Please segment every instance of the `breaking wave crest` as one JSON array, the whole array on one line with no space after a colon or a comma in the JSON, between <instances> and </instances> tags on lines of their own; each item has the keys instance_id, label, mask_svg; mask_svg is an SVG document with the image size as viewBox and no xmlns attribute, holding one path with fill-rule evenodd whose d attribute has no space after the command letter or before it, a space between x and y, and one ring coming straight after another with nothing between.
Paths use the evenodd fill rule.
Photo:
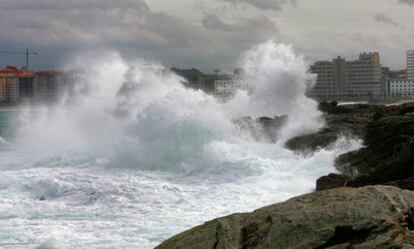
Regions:
<instances>
[{"instance_id":1,"label":"breaking wave crest","mask_svg":"<svg viewBox=\"0 0 414 249\"><path fill-rule=\"evenodd\" d=\"M7 234L3 239L5 248L17 248L22 241L35 247L46 241L44 245L62 248L150 248L171 235L211 218L235 212L247 211L300 194L311 191L317 178L335 170L332 165L337 155L360 146L359 141L341 139L329 150L321 150L306 158L283 148L284 141L294 136L315 131L324 125L315 102L304 95L312 76L307 73L307 66L302 57L294 55L291 47L270 41L254 48L243 55L240 61L247 79L254 83L252 95L241 91L225 103L200 91L189 89L182 84L183 79L160 65L142 60L126 61L115 52L102 55L82 55L70 67L87 68L80 83L56 105L22 110L12 149L0 151L0 204L3 210L0 219L0 236ZM276 144L257 140L235 124L234 120L247 115L252 117L288 115L287 123L280 129ZM41 221L34 225L33 220Z\"/></svg>"}]
</instances>

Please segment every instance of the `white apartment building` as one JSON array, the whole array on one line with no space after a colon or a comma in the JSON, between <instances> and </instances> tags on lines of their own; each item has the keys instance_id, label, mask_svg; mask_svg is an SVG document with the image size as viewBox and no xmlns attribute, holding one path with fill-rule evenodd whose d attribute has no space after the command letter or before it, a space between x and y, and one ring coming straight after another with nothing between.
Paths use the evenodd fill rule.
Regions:
<instances>
[{"instance_id":1,"label":"white apartment building","mask_svg":"<svg viewBox=\"0 0 414 249\"><path fill-rule=\"evenodd\" d=\"M380 57L378 52L372 53L360 53L358 60L347 61L343 58L339 57L330 61L320 61L316 62L310 67L310 72L317 75L316 84L308 93L309 96L320 98L325 98L329 97L340 98L346 96L380 96L383 92L383 88L382 71L380 61Z\"/></svg>"},{"instance_id":2,"label":"white apartment building","mask_svg":"<svg viewBox=\"0 0 414 249\"><path fill-rule=\"evenodd\" d=\"M407 78L410 80L414 80L414 50L411 50L407 51Z\"/></svg>"},{"instance_id":3,"label":"white apartment building","mask_svg":"<svg viewBox=\"0 0 414 249\"><path fill-rule=\"evenodd\" d=\"M252 87L251 83L245 80L241 79L223 79L219 80L215 80L215 93L218 94L228 95L233 94L237 91L240 90L245 90L249 92L253 91L252 90Z\"/></svg>"},{"instance_id":4,"label":"white apartment building","mask_svg":"<svg viewBox=\"0 0 414 249\"><path fill-rule=\"evenodd\" d=\"M414 80L402 79L391 79L389 82L389 96L394 97L394 96L399 97L413 97L414 95Z\"/></svg>"}]
</instances>

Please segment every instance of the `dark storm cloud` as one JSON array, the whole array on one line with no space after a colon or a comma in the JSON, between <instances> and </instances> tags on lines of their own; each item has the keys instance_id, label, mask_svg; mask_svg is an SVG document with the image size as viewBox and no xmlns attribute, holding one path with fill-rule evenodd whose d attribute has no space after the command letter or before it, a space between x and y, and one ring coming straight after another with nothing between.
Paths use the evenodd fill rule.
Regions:
<instances>
[{"instance_id":1,"label":"dark storm cloud","mask_svg":"<svg viewBox=\"0 0 414 249\"><path fill-rule=\"evenodd\" d=\"M75 52L98 48L107 48L119 50L125 57L142 57L161 61L168 66L172 65L199 66L210 68L214 68L234 61L242 50L246 49L256 43L261 42L273 36L277 33L276 25L266 17L260 17L248 19L239 17L236 24L227 23L213 15L208 15L203 18L202 23L190 23L183 19L165 13L151 10L143 0L90 0L86 1L80 0L0 0L0 15L2 31L0 35L0 49L4 50L29 47L36 48L40 55L36 61L43 67L53 67L60 62ZM9 57L0 57L0 64L8 64Z\"/></svg>"},{"instance_id":2,"label":"dark storm cloud","mask_svg":"<svg viewBox=\"0 0 414 249\"><path fill-rule=\"evenodd\" d=\"M397 27L399 26L399 24L384 14L376 14L374 17L374 19L378 22L390 25Z\"/></svg>"},{"instance_id":3,"label":"dark storm cloud","mask_svg":"<svg viewBox=\"0 0 414 249\"><path fill-rule=\"evenodd\" d=\"M146 3L140 0L125 0L121 1L107 0L77 0L63 1L41 0L20 0L16 1L2 0L0 2L0 6L2 9L13 10L28 10L32 9L37 10L69 10L96 9L106 9L110 8L115 9L120 9L131 8L138 9L147 10L149 9Z\"/></svg>"},{"instance_id":4,"label":"dark storm cloud","mask_svg":"<svg viewBox=\"0 0 414 249\"><path fill-rule=\"evenodd\" d=\"M400 2L398 3L407 4L411 6L414 6L414 0L397 0Z\"/></svg>"},{"instance_id":5,"label":"dark storm cloud","mask_svg":"<svg viewBox=\"0 0 414 249\"><path fill-rule=\"evenodd\" d=\"M259 9L265 10L266 9L278 10L282 10L282 6L288 4L295 5L297 4L297 0L220 0L223 1L228 2L236 6L236 5L243 4L253 6Z\"/></svg>"}]
</instances>

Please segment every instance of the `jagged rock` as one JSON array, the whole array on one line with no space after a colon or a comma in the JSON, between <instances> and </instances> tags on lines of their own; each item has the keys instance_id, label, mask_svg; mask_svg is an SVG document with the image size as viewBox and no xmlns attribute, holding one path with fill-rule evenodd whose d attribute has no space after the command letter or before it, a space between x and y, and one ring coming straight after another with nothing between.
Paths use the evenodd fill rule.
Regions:
<instances>
[{"instance_id":1,"label":"jagged rock","mask_svg":"<svg viewBox=\"0 0 414 249\"><path fill-rule=\"evenodd\" d=\"M414 202L414 192L383 186L372 186L357 189L353 188L339 188L331 190L317 192L292 199L285 202L260 209L252 213L236 214L214 220L184 232L169 239L155 249L259 249L263 248L288 249L320 249L324 248L335 249L343 248L352 249L397 249L410 248L414 243L414 218L413 214Z\"/></svg>"},{"instance_id":2,"label":"jagged rock","mask_svg":"<svg viewBox=\"0 0 414 249\"><path fill-rule=\"evenodd\" d=\"M316 183L316 190L319 191L335 188L342 187L346 186L347 182L352 179L351 178L351 177L346 175L332 174L327 175L329 176L324 176L318 179Z\"/></svg>"},{"instance_id":3,"label":"jagged rock","mask_svg":"<svg viewBox=\"0 0 414 249\"><path fill-rule=\"evenodd\" d=\"M373 184L384 184L388 182L396 182L414 176L414 115L409 114L394 116L386 116L374 121L368 125L365 140L365 147L357 151L350 152L340 156L336 161L337 168L343 173L355 177L348 182L349 186L354 186L358 187ZM410 189L414 189L410 184L402 184Z\"/></svg>"},{"instance_id":4,"label":"jagged rock","mask_svg":"<svg viewBox=\"0 0 414 249\"><path fill-rule=\"evenodd\" d=\"M361 113L363 114L357 114L353 113L353 114L334 115L330 114L325 114L324 118L326 121L326 127L317 133L300 136L293 138L289 140L285 143L285 147L291 150L299 152L311 152L315 151L319 149L328 147L332 144L341 136L360 138L363 138L365 135L365 131L367 126L373 119L371 114Z\"/></svg>"},{"instance_id":5,"label":"jagged rock","mask_svg":"<svg viewBox=\"0 0 414 249\"><path fill-rule=\"evenodd\" d=\"M251 136L257 140L262 141L272 142L273 143L277 141L279 131L282 127L287 121L287 117L288 116L284 115L279 117L275 116L274 118L266 117L260 117L256 119L253 119L249 116L240 118L240 119L233 120L233 123L243 131L248 132Z\"/></svg>"}]
</instances>

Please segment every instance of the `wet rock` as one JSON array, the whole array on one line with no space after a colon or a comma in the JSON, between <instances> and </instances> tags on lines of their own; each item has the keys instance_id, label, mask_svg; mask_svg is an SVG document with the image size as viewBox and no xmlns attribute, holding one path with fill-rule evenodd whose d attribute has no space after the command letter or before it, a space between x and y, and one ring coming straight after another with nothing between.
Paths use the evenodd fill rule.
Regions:
<instances>
[{"instance_id":1,"label":"wet rock","mask_svg":"<svg viewBox=\"0 0 414 249\"><path fill-rule=\"evenodd\" d=\"M324 118L326 121L326 125L323 129L318 132L313 134L309 134L292 138L285 143L285 147L293 151L306 153L313 152L319 149L323 148L327 148L335 142L341 136L356 138L362 138L365 136L366 130L367 125L373 120L372 114L367 114L362 114L336 115L329 114L325 114Z\"/></svg>"},{"instance_id":2,"label":"wet rock","mask_svg":"<svg viewBox=\"0 0 414 249\"><path fill-rule=\"evenodd\" d=\"M332 174L327 175L329 176L324 176L318 179L316 183L316 190L319 191L335 188L342 187L346 186L347 182L352 179L351 178L351 177L346 175Z\"/></svg>"},{"instance_id":3,"label":"wet rock","mask_svg":"<svg viewBox=\"0 0 414 249\"><path fill-rule=\"evenodd\" d=\"M272 205L255 211L251 213L236 214L213 220L172 237L160 245L155 249L231 249L235 248L246 249L276 248L307 249L337 248L395 249L410 248L414 243L414 220L413 216L414 198L414 192L383 186L371 186L357 189L353 188L339 188L326 191L321 191L291 199L283 203Z\"/></svg>"},{"instance_id":4,"label":"wet rock","mask_svg":"<svg viewBox=\"0 0 414 249\"><path fill-rule=\"evenodd\" d=\"M260 117L256 119L253 119L249 116L238 119L232 121L241 131L249 133L253 138L259 141L264 141L273 143L277 141L280 130L287 121L287 117L288 116L284 115L280 117L276 116L272 118L268 117Z\"/></svg>"},{"instance_id":5,"label":"wet rock","mask_svg":"<svg viewBox=\"0 0 414 249\"><path fill-rule=\"evenodd\" d=\"M385 184L389 182L398 182L406 179L410 179L414 174L414 115L409 114L394 116L387 116L374 121L368 125L365 138L365 148L342 155L336 160L336 167L343 173L352 176L354 179L348 182L352 186L358 187L373 184ZM399 184L405 188L414 189L410 184Z\"/></svg>"}]
</instances>

